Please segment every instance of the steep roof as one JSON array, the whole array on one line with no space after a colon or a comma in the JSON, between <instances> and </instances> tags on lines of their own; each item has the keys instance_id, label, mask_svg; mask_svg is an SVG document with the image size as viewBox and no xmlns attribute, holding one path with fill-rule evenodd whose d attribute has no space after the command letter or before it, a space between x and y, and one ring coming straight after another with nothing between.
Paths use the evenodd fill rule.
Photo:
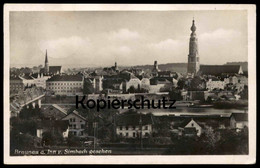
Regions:
<instances>
[{"instance_id":1,"label":"steep roof","mask_svg":"<svg viewBox=\"0 0 260 168\"><path fill-rule=\"evenodd\" d=\"M49 118L53 118L53 117L57 119L60 119L67 115L67 114L66 110L63 109L59 106L55 104L52 105L47 107L48 108L43 108L41 109L42 113L45 116L43 117ZM56 110L53 109L55 108Z\"/></svg>"},{"instance_id":2,"label":"steep roof","mask_svg":"<svg viewBox=\"0 0 260 168\"><path fill-rule=\"evenodd\" d=\"M221 75L222 73L233 74L239 73L240 67L241 69L243 68L239 65L201 65L200 68L201 73L204 75Z\"/></svg>"},{"instance_id":3,"label":"steep roof","mask_svg":"<svg viewBox=\"0 0 260 168\"><path fill-rule=\"evenodd\" d=\"M236 121L248 121L248 113L232 113L232 115Z\"/></svg>"},{"instance_id":4,"label":"steep roof","mask_svg":"<svg viewBox=\"0 0 260 168\"><path fill-rule=\"evenodd\" d=\"M53 76L49 79L46 81L82 81L83 79L84 78L80 75L57 75Z\"/></svg>"},{"instance_id":5,"label":"steep roof","mask_svg":"<svg viewBox=\"0 0 260 168\"><path fill-rule=\"evenodd\" d=\"M73 112L67 114L67 115L62 118L64 118L72 114L74 114L82 119L86 121L87 119L79 114L79 112L75 110L71 111Z\"/></svg>"},{"instance_id":6,"label":"steep roof","mask_svg":"<svg viewBox=\"0 0 260 168\"><path fill-rule=\"evenodd\" d=\"M20 77L23 79L30 80L32 80L33 79L31 75L27 74L24 75Z\"/></svg>"},{"instance_id":7,"label":"steep roof","mask_svg":"<svg viewBox=\"0 0 260 168\"><path fill-rule=\"evenodd\" d=\"M117 118L116 122L118 126L125 126L129 125L136 126L140 125L140 117L142 122L142 125L154 124L153 120L152 115L143 115L142 113L141 117L139 114L135 113L133 114L123 114Z\"/></svg>"},{"instance_id":8,"label":"steep roof","mask_svg":"<svg viewBox=\"0 0 260 168\"><path fill-rule=\"evenodd\" d=\"M22 80L19 76L15 75L11 75L13 76L10 76L10 80L18 80L22 81Z\"/></svg>"},{"instance_id":9,"label":"steep roof","mask_svg":"<svg viewBox=\"0 0 260 168\"><path fill-rule=\"evenodd\" d=\"M39 121L37 124L37 128L39 129L40 127L41 129L44 128L49 128L47 129L53 128L60 129L64 131L68 129L69 123L69 121L67 120L41 120L43 121Z\"/></svg>"}]
</instances>

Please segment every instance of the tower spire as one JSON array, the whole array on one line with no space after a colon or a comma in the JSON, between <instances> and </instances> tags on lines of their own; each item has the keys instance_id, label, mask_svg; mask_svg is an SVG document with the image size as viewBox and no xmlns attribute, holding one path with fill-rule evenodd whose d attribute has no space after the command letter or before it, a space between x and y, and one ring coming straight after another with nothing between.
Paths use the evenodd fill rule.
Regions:
<instances>
[{"instance_id":1,"label":"tower spire","mask_svg":"<svg viewBox=\"0 0 260 168\"><path fill-rule=\"evenodd\" d=\"M47 49L46 49L45 62L44 72L47 74L49 73L49 66L48 62Z\"/></svg>"},{"instance_id":2,"label":"tower spire","mask_svg":"<svg viewBox=\"0 0 260 168\"><path fill-rule=\"evenodd\" d=\"M46 50L46 54L45 59L45 63L48 63L48 59L47 52L47 48Z\"/></svg>"}]
</instances>

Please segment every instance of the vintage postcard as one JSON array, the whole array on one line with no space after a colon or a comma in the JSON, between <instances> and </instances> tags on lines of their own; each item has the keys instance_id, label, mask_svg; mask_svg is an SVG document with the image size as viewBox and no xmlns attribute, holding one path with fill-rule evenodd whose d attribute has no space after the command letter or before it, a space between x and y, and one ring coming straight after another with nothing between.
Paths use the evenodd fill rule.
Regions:
<instances>
[{"instance_id":1,"label":"vintage postcard","mask_svg":"<svg viewBox=\"0 0 260 168\"><path fill-rule=\"evenodd\" d=\"M254 164L256 160L256 5L224 5L166 4L162 5L154 4L101 4L4 4L4 164L11 164Z\"/></svg>"}]
</instances>

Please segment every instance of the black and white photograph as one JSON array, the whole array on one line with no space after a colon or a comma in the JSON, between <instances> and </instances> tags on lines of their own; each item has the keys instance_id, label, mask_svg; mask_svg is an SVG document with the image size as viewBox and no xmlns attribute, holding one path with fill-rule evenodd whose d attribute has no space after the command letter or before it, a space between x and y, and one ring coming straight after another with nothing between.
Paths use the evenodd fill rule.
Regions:
<instances>
[{"instance_id":1,"label":"black and white photograph","mask_svg":"<svg viewBox=\"0 0 260 168\"><path fill-rule=\"evenodd\" d=\"M84 164L123 163L132 164L136 163L161 164L168 163L199 164L203 163L254 164L256 154L256 7L252 5L151 5L123 5L117 4L111 5L27 4L4 4L4 122L5 160L7 164L24 163Z\"/></svg>"}]
</instances>

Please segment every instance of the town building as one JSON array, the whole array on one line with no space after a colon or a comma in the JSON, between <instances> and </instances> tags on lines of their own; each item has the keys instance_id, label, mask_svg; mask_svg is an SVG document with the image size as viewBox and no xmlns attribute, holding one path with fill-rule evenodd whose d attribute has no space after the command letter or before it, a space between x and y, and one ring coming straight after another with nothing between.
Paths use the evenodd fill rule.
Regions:
<instances>
[{"instance_id":1,"label":"town building","mask_svg":"<svg viewBox=\"0 0 260 168\"><path fill-rule=\"evenodd\" d=\"M11 76L10 79L10 91L11 95L12 93L16 94L21 91L23 91L25 86L22 79L18 76L14 75L15 76Z\"/></svg>"},{"instance_id":2,"label":"town building","mask_svg":"<svg viewBox=\"0 0 260 168\"><path fill-rule=\"evenodd\" d=\"M187 70L188 74L196 75L198 72L200 68L199 60L198 47L198 40L196 36L196 31L195 20L193 19L191 30L192 32L190 36L189 49L188 62L188 66Z\"/></svg>"},{"instance_id":3,"label":"town building","mask_svg":"<svg viewBox=\"0 0 260 168\"><path fill-rule=\"evenodd\" d=\"M97 72L95 71L89 75L91 76L86 79L89 79L92 84L92 85L94 89L94 93L100 93L103 89L103 81L104 77L101 75L97 74Z\"/></svg>"},{"instance_id":4,"label":"town building","mask_svg":"<svg viewBox=\"0 0 260 168\"><path fill-rule=\"evenodd\" d=\"M200 136L202 133L202 128L198 123L193 120L193 118L189 119L188 119L182 122L179 127L178 129L179 131L179 135L190 136Z\"/></svg>"},{"instance_id":5,"label":"town building","mask_svg":"<svg viewBox=\"0 0 260 168\"><path fill-rule=\"evenodd\" d=\"M225 85L224 81L222 81L219 79L215 77L211 77L211 79L210 77L206 83L206 89L208 89L210 91L217 89L218 90L224 90Z\"/></svg>"},{"instance_id":6,"label":"town building","mask_svg":"<svg viewBox=\"0 0 260 168\"><path fill-rule=\"evenodd\" d=\"M58 105L57 104L53 104L51 105L46 107L42 107L41 110L41 112L43 119L48 120L59 120L66 116L67 115L67 111Z\"/></svg>"},{"instance_id":7,"label":"town building","mask_svg":"<svg viewBox=\"0 0 260 168\"><path fill-rule=\"evenodd\" d=\"M69 125L68 121L56 120L42 120L37 123L36 134L36 136L39 138L43 138L43 134L46 132L58 133L62 134L63 138L68 138L69 129ZM44 146L45 143L46 142L42 142Z\"/></svg>"},{"instance_id":8,"label":"town building","mask_svg":"<svg viewBox=\"0 0 260 168\"><path fill-rule=\"evenodd\" d=\"M248 113L232 113L230 121L230 126L232 129L236 129L237 133L238 132L245 127L248 127Z\"/></svg>"},{"instance_id":9,"label":"town building","mask_svg":"<svg viewBox=\"0 0 260 168\"><path fill-rule=\"evenodd\" d=\"M136 89L140 89L141 87L141 83L140 79L135 76L131 73L129 74L129 78L126 82L126 85L125 90L126 88L125 92L126 90L127 92L130 87L134 87Z\"/></svg>"},{"instance_id":10,"label":"town building","mask_svg":"<svg viewBox=\"0 0 260 168\"><path fill-rule=\"evenodd\" d=\"M135 138L140 137L141 134L143 138L151 136L153 132L153 127L154 123L152 115L140 115L136 113L130 114L132 113L128 114L123 114L117 118L116 123L117 124L116 129L116 133L119 137L130 138Z\"/></svg>"},{"instance_id":11,"label":"town building","mask_svg":"<svg viewBox=\"0 0 260 168\"><path fill-rule=\"evenodd\" d=\"M19 77L22 79L24 86L29 87L30 87L35 84L35 80L34 79L31 75L32 74L24 74Z\"/></svg>"},{"instance_id":12,"label":"town building","mask_svg":"<svg viewBox=\"0 0 260 168\"><path fill-rule=\"evenodd\" d=\"M86 118L82 116L75 110L73 111L65 116L65 117L62 118L62 120L66 120L69 121L69 133L72 135L76 136L83 137L87 136L87 132L86 130L88 125L87 120Z\"/></svg>"},{"instance_id":13,"label":"town building","mask_svg":"<svg viewBox=\"0 0 260 168\"><path fill-rule=\"evenodd\" d=\"M53 92L57 95L81 95L83 92L83 84L84 80L82 75L76 74L78 75L57 75L53 76L49 79L46 82L46 89Z\"/></svg>"}]
</instances>

